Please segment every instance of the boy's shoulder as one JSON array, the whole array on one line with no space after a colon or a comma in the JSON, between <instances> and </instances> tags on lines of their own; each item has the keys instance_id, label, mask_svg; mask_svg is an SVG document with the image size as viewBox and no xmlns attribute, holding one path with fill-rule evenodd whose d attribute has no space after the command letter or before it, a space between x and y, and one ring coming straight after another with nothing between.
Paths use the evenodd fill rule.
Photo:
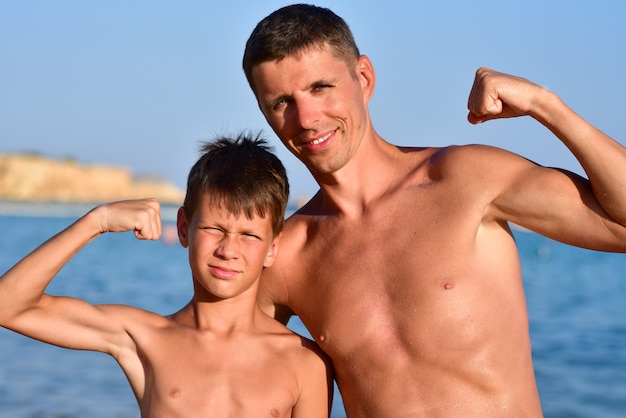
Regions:
<instances>
[{"instance_id":1,"label":"boy's shoulder","mask_svg":"<svg viewBox=\"0 0 626 418\"><path fill-rule=\"evenodd\" d=\"M104 304L96 306L113 320L118 320L122 323L126 324L127 328L136 330L143 327L148 328L163 328L171 326L175 326L175 321L171 318L154 312L128 305L116 304Z\"/></svg>"},{"instance_id":2,"label":"boy's shoulder","mask_svg":"<svg viewBox=\"0 0 626 418\"><path fill-rule=\"evenodd\" d=\"M276 320L264 314L267 318L269 326L267 334L269 338L268 342L277 349L281 351L285 358L289 357L302 362L305 358L316 359L320 359L326 362L327 358L323 351L319 347L316 342L295 332Z\"/></svg>"}]
</instances>

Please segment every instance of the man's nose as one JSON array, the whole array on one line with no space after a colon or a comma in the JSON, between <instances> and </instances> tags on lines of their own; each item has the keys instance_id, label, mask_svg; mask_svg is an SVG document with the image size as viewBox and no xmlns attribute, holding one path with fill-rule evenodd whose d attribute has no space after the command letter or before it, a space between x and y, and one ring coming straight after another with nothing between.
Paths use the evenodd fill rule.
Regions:
<instances>
[{"instance_id":1,"label":"man's nose","mask_svg":"<svg viewBox=\"0 0 626 418\"><path fill-rule=\"evenodd\" d=\"M300 99L295 101L295 110L298 120L300 126L305 129L312 129L319 122L321 113L319 107L318 103L313 100L307 99Z\"/></svg>"}]
</instances>

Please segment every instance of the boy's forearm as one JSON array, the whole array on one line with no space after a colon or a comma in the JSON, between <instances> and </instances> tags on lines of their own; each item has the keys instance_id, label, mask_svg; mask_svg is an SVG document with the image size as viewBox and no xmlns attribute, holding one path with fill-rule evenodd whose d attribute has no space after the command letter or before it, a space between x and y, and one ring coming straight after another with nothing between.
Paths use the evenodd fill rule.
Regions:
<instances>
[{"instance_id":1,"label":"boy's forearm","mask_svg":"<svg viewBox=\"0 0 626 418\"><path fill-rule=\"evenodd\" d=\"M12 318L24 311L36 306L39 302L46 288L53 278L61 269L79 250L96 237L102 233L94 209L62 231L45 242L25 257L0 278L0 325L7 326Z\"/></svg>"}]
</instances>

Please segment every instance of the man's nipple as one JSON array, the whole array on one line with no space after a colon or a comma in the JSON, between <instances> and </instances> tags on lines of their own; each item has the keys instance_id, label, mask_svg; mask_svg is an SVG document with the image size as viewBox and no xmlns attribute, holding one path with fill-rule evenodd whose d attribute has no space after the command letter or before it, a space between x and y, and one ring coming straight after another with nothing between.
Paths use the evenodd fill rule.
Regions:
<instances>
[{"instance_id":1,"label":"man's nipple","mask_svg":"<svg viewBox=\"0 0 626 418\"><path fill-rule=\"evenodd\" d=\"M454 283L450 280L443 280L441 284L442 289L446 290L450 290L454 289Z\"/></svg>"}]
</instances>

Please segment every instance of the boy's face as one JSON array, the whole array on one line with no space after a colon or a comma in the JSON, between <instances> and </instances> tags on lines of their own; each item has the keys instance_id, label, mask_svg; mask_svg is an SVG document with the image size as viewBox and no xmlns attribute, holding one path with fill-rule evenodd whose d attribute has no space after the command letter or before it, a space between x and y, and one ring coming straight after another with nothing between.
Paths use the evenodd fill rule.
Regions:
<instances>
[{"instance_id":1,"label":"boy's face","mask_svg":"<svg viewBox=\"0 0 626 418\"><path fill-rule=\"evenodd\" d=\"M178 216L178 228L181 244L189 250L189 260L197 292L204 290L209 298L228 299L244 294L251 294L255 299L259 278L263 268L271 266L276 256L279 238L273 236L270 218L256 216L249 220L244 214L236 216L220 206L216 207L209 204L209 199L205 196L200 202L191 219L187 219L185 212L181 207ZM196 293L196 297L202 297Z\"/></svg>"}]
</instances>

